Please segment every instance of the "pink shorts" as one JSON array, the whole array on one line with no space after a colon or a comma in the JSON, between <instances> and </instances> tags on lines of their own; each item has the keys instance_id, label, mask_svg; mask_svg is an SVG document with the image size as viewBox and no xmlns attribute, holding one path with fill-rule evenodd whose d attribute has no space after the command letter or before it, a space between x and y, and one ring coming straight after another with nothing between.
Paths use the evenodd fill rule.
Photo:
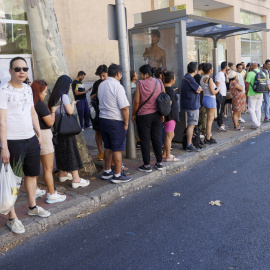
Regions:
<instances>
[{"instance_id":1,"label":"pink shorts","mask_svg":"<svg viewBox=\"0 0 270 270\"><path fill-rule=\"evenodd\" d=\"M165 132L174 132L176 124L176 121L174 120L170 120L170 121L163 123L165 130Z\"/></svg>"}]
</instances>

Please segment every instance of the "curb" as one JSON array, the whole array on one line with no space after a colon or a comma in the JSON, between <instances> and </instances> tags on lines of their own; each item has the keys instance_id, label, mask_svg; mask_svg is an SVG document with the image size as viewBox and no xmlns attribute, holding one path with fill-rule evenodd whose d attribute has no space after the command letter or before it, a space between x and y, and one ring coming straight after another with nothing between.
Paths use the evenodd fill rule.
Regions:
<instances>
[{"instance_id":1,"label":"curb","mask_svg":"<svg viewBox=\"0 0 270 270\"><path fill-rule=\"evenodd\" d=\"M51 214L48 218L32 217L23 218L23 222L26 231L24 234L18 235L11 232L7 227L0 229L0 252L3 252L21 243L25 240L51 228L57 225L63 226L63 225L76 218L81 218L92 213L101 207L109 204L125 195L146 187L163 178L174 173L181 172L191 167L198 162L207 159L217 153L222 152L242 142L258 135L265 131L270 129L270 125L266 125L258 129L243 135L228 139L220 144L208 146L199 152L193 153L187 153L181 156L180 160L172 163L164 167L163 171L153 171L152 173L146 174L135 179L130 182L124 184L110 185L100 188L86 195L80 195L72 191L68 191L65 193L73 197L73 199L63 204L58 205L50 210Z\"/></svg>"}]
</instances>

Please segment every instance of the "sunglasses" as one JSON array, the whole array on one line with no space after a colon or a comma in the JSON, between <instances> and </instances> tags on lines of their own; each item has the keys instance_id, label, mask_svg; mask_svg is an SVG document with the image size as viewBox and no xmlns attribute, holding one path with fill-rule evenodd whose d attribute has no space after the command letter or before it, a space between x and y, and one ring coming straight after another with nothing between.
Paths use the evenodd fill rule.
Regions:
<instances>
[{"instance_id":1,"label":"sunglasses","mask_svg":"<svg viewBox=\"0 0 270 270\"><path fill-rule=\"evenodd\" d=\"M38 80L38 82L42 85L49 85L43 80Z\"/></svg>"},{"instance_id":2,"label":"sunglasses","mask_svg":"<svg viewBox=\"0 0 270 270\"><path fill-rule=\"evenodd\" d=\"M18 67L14 67L16 68L10 68L12 69L16 72L21 72L22 69L24 72L28 72L29 68L27 67L22 67L24 68Z\"/></svg>"}]
</instances>

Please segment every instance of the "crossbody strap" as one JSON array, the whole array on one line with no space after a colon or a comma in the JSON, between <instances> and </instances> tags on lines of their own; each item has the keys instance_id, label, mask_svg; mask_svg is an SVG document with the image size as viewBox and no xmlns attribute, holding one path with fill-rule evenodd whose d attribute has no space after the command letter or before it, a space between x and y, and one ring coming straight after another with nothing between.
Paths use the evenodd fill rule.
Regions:
<instances>
[{"instance_id":1,"label":"crossbody strap","mask_svg":"<svg viewBox=\"0 0 270 270\"><path fill-rule=\"evenodd\" d=\"M156 89L157 85L157 78L156 81L154 89L152 93L147 100L142 103L139 107L137 111L138 112L140 108L146 104L150 99L153 95Z\"/></svg>"}]
</instances>

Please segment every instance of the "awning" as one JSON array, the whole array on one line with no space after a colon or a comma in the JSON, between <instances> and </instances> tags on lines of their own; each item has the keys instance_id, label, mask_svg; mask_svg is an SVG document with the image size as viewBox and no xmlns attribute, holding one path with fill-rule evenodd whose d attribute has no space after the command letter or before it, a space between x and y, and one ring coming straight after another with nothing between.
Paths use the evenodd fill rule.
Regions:
<instances>
[{"instance_id":1,"label":"awning","mask_svg":"<svg viewBox=\"0 0 270 270\"><path fill-rule=\"evenodd\" d=\"M188 36L200 37L205 38L211 38L215 40L222 39L232 36L245 34L262 31L266 31L269 32L270 30L266 28L266 23L264 23L253 25L248 25L226 21L214 19L212 18L186 14L186 10L173 11L169 8L163 9L147 12L134 15L135 25L136 29L143 27L148 27L171 23L175 23L180 20L186 21L187 35Z\"/></svg>"}]
</instances>

